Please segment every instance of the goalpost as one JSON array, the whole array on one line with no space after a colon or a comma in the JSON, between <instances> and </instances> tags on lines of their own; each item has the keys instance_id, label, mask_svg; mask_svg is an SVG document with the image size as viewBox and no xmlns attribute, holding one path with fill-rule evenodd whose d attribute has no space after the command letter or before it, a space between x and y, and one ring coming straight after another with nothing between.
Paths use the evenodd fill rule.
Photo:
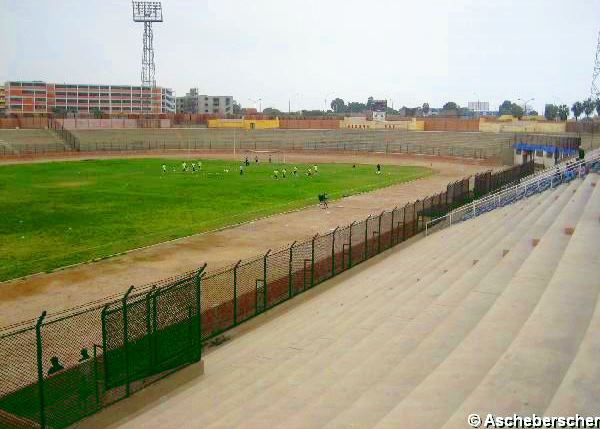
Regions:
<instances>
[{"instance_id":1,"label":"goalpost","mask_svg":"<svg viewBox=\"0 0 600 429\"><path fill-rule=\"evenodd\" d=\"M246 149L244 151L245 155L249 157L249 160L252 164L255 160L255 157L258 157L260 162L268 162L270 156L273 163L284 164L286 163L286 155L284 151L276 149Z\"/></svg>"}]
</instances>

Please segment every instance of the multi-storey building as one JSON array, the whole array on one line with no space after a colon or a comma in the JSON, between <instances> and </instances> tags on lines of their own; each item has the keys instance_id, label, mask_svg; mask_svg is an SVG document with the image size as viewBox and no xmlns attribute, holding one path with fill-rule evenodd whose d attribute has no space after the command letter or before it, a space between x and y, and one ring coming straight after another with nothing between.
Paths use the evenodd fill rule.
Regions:
<instances>
[{"instance_id":1,"label":"multi-storey building","mask_svg":"<svg viewBox=\"0 0 600 429\"><path fill-rule=\"evenodd\" d=\"M0 113L4 113L5 111L5 90L3 86L0 86Z\"/></svg>"},{"instance_id":2,"label":"multi-storey building","mask_svg":"<svg viewBox=\"0 0 600 429\"><path fill-rule=\"evenodd\" d=\"M158 87L154 88L125 85L69 84L47 83L39 81L10 81L5 83L6 112L10 114L32 113L39 114L64 112L85 113L93 114L98 111L110 114L153 114L170 113L175 111L175 100L171 89Z\"/></svg>"},{"instance_id":3,"label":"multi-storey building","mask_svg":"<svg viewBox=\"0 0 600 429\"><path fill-rule=\"evenodd\" d=\"M198 88L192 88L185 96L177 97L176 104L176 109L178 113L184 113L217 114L223 115L233 113L233 97L229 96L211 96L198 94Z\"/></svg>"}]
</instances>

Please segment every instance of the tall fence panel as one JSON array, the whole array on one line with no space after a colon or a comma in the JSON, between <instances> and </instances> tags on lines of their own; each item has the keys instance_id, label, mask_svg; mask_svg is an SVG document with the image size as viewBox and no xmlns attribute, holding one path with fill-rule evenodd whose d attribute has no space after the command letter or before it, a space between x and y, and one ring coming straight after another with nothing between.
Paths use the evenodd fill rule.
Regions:
<instances>
[{"instance_id":1,"label":"tall fence panel","mask_svg":"<svg viewBox=\"0 0 600 429\"><path fill-rule=\"evenodd\" d=\"M202 325L203 338L207 338L218 334L235 325L234 308L234 273L232 269L230 269L208 275L203 278L203 289L202 300L203 304Z\"/></svg>"},{"instance_id":2,"label":"tall fence panel","mask_svg":"<svg viewBox=\"0 0 600 429\"><path fill-rule=\"evenodd\" d=\"M351 239L351 226L347 226L342 228L337 228L334 232L333 242L334 254L333 266L332 269L335 275L350 267L350 259L351 255L350 251Z\"/></svg>"},{"instance_id":3,"label":"tall fence panel","mask_svg":"<svg viewBox=\"0 0 600 429\"><path fill-rule=\"evenodd\" d=\"M290 298L289 289L289 256L290 252L289 247L269 254L266 258L267 265L266 276L267 279L266 286L267 308L272 307Z\"/></svg>"},{"instance_id":4,"label":"tall fence panel","mask_svg":"<svg viewBox=\"0 0 600 429\"><path fill-rule=\"evenodd\" d=\"M389 248L393 245L392 239L393 233L393 218L394 210L390 211L385 211L380 215L379 220L379 229L380 229L378 237L379 241L378 244L378 252L385 250Z\"/></svg>"},{"instance_id":5,"label":"tall fence panel","mask_svg":"<svg viewBox=\"0 0 600 429\"><path fill-rule=\"evenodd\" d=\"M237 267L236 274L236 310L237 314L236 321L239 323L258 314L261 310L260 309L265 307L265 301L266 295L264 291L264 258L260 256L256 258L242 263Z\"/></svg>"},{"instance_id":6,"label":"tall fence panel","mask_svg":"<svg viewBox=\"0 0 600 429\"><path fill-rule=\"evenodd\" d=\"M314 285L313 273L313 251L312 240L301 243L298 243L290 248L290 271L291 275L290 280L290 295L293 296L298 294L308 289Z\"/></svg>"},{"instance_id":7,"label":"tall fence panel","mask_svg":"<svg viewBox=\"0 0 600 429\"><path fill-rule=\"evenodd\" d=\"M333 232L328 234L316 237L314 243L314 269L313 278L314 284L318 284L334 275L332 263L334 259L334 236Z\"/></svg>"}]
</instances>

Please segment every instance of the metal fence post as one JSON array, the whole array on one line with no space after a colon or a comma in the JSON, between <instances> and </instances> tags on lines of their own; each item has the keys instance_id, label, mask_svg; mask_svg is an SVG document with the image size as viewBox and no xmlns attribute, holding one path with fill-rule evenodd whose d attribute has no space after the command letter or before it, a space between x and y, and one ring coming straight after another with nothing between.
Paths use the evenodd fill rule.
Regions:
<instances>
[{"instance_id":1,"label":"metal fence post","mask_svg":"<svg viewBox=\"0 0 600 429\"><path fill-rule=\"evenodd\" d=\"M406 208L409 204L408 202L403 208L403 224L402 237L402 241L405 241L407 237L406 236Z\"/></svg>"},{"instance_id":2,"label":"metal fence post","mask_svg":"<svg viewBox=\"0 0 600 429\"><path fill-rule=\"evenodd\" d=\"M349 263L348 267L351 268L352 266L352 228L356 221L354 221L350 224L349 229Z\"/></svg>"},{"instance_id":3,"label":"metal fence post","mask_svg":"<svg viewBox=\"0 0 600 429\"><path fill-rule=\"evenodd\" d=\"M290 245L289 255L289 259L288 280L288 298L292 298L292 272L293 252L293 248L296 243L296 241L295 241Z\"/></svg>"},{"instance_id":4,"label":"metal fence post","mask_svg":"<svg viewBox=\"0 0 600 429\"><path fill-rule=\"evenodd\" d=\"M263 283L264 287L263 296L263 311L266 310L267 304L267 258L271 251L271 249L269 249L265 254L263 258Z\"/></svg>"},{"instance_id":5,"label":"metal fence post","mask_svg":"<svg viewBox=\"0 0 600 429\"><path fill-rule=\"evenodd\" d=\"M381 211L383 212L379 215L378 224L378 253L382 252L381 251L381 223L382 217L385 212L386 211Z\"/></svg>"},{"instance_id":6,"label":"metal fence post","mask_svg":"<svg viewBox=\"0 0 600 429\"><path fill-rule=\"evenodd\" d=\"M202 331L201 308L201 280L205 273L205 269L207 265L206 262L198 271L196 275L195 281L196 293L196 304L198 320L197 322L198 330L198 348L199 354L198 352L199 359L201 359L202 351L201 353L202 347Z\"/></svg>"},{"instance_id":7,"label":"metal fence post","mask_svg":"<svg viewBox=\"0 0 600 429\"><path fill-rule=\"evenodd\" d=\"M43 321L47 313L44 310L38 319L35 327L36 331L36 347L37 363L38 383L39 395L40 417L40 429L46 429L45 406L45 399L44 384L43 373L42 350L42 346L41 329Z\"/></svg>"},{"instance_id":8,"label":"metal fence post","mask_svg":"<svg viewBox=\"0 0 600 429\"><path fill-rule=\"evenodd\" d=\"M332 259L331 264L331 276L332 278L335 274L335 235L339 227L340 226L336 226L332 233L332 240L331 259Z\"/></svg>"},{"instance_id":9,"label":"metal fence post","mask_svg":"<svg viewBox=\"0 0 600 429\"><path fill-rule=\"evenodd\" d=\"M128 327L127 310L127 306L126 302L129 295L135 287L131 286L125 294L122 300L123 326L124 338L123 343L125 354L125 370L126 398L130 395L129 359L128 346Z\"/></svg>"},{"instance_id":10,"label":"metal fence post","mask_svg":"<svg viewBox=\"0 0 600 429\"><path fill-rule=\"evenodd\" d=\"M390 246L388 247L393 247L395 243L394 242L394 215L397 208L397 206L396 206L392 209L391 216L391 224L390 235L391 233L390 240Z\"/></svg>"},{"instance_id":11,"label":"metal fence post","mask_svg":"<svg viewBox=\"0 0 600 429\"><path fill-rule=\"evenodd\" d=\"M94 365L93 369L94 383L94 391L95 395L96 407L98 407L100 403L100 398L98 386L98 375L97 354L97 350L100 346L96 345L98 344L93 344L93 355Z\"/></svg>"},{"instance_id":12,"label":"metal fence post","mask_svg":"<svg viewBox=\"0 0 600 429\"><path fill-rule=\"evenodd\" d=\"M365 222L364 241L364 252L363 261L367 259L368 257L368 230L369 220L371 219L371 215L369 215L366 220Z\"/></svg>"},{"instance_id":13,"label":"metal fence post","mask_svg":"<svg viewBox=\"0 0 600 429\"><path fill-rule=\"evenodd\" d=\"M241 260L237 260L239 261L235 264L233 271L233 293L234 297L233 306L233 325L236 326L237 324L237 269L239 265L241 262Z\"/></svg>"},{"instance_id":14,"label":"metal fence post","mask_svg":"<svg viewBox=\"0 0 600 429\"><path fill-rule=\"evenodd\" d=\"M150 351L150 368L154 368L154 363L155 351L152 345L152 334L153 334L151 317L152 313L151 298L155 290L155 286L153 286L151 290L146 294L146 318L147 316L146 325L148 341L148 347Z\"/></svg>"},{"instance_id":15,"label":"metal fence post","mask_svg":"<svg viewBox=\"0 0 600 429\"><path fill-rule=\"evenodd\" d=\"M314 285L314 273L315 253L315 241L318 235L317 233L313 238L312 240L311 247L311 289Z\"/></svg>"}]
</instances>

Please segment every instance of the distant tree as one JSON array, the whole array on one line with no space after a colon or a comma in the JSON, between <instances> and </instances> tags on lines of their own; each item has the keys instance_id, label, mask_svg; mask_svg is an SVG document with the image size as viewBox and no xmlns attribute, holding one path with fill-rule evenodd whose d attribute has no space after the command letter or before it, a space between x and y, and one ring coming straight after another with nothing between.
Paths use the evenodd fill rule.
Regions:
<instances>
[{"instance_id":1,"label":"distant tree","mask_svg":"<svg viewBox=\"0 0 600 429\"><path fill-rule=\"evenodd\" d=\"M539 115L537 111L535 110L530 110L529 112L528 110L528 115L531 116L537 116Z\"/></svg>"},{"instance_id":2,"label":"distant tree","mask_svg":"<svg viewBox=\"0 0 600 429\"><path fill-rule=\"evenodd\" d=\"M91 112L93 116L93 117L97 119L102 117L102 112L99 108L95 107Z\"/></svg>"},{"instance_id":3,"label":"distant tree","mask_svg":"<svg viewBox=\"0 0 600 429\"><path fill-rule=\"evenodd\" d=\"M348 110L352 113L361 113L367 110L367 106L363 103L355 102L349 102L348 105Z\"/></svg>"},{"instance_id":4,"label":"distant tree","mask_svg":"<svg viewBox=\"0 0 600 429\"><path fill-rule=\"evenodd\" d=\"M587 99L582 102L583 108L583 110L586 116L586 117L590 118L589 117L593 112L596 106L595 105L594 101L590 98Z\"/></svg>"},{"instance_id":5,"label":"distant tree","mask_svg":"<svg viewBox=\"0 0 600 429\"><path fill-rule=\"evenodd\" d=\"M430 109L430 107L428 103L426 101L422 106L422 110L423 114L427 115L429 113Z\"/></svg>"},{"instance_id":6,"label":"distant tree","mask_svg":"<svg viewBox=\"0 0 600 429\"><path fill-rule=\"evenodd\" d=\"M579 100L572 105L571 110L577 122L579 116L583 113L584 109L583 104Z\"/></svg>"},{"instance_id":7,"label":"distant tree","mask_svg":"<svg viewBox=\"0 0 600 429\"><path fill-rule=\"evenodd\" d=\"M305 116L324 116L326 112L325 112L321 110L302 110L302 115Z\"/></svg>"},{"instance_id":8,"label":"distant tree","mask_svg":"<svg viewBox=\"0 0 600 429\"><path fill-rule=\"evenodd\" d=\"M53 107L52 108L52 113L56 116L64 116L66 112L66 111L63 107L59 107L55 106Z\"/></svg>"},{"instance_id":9,"label":"distant tree","mask_svg":"<svg viewBox=\"0 0 600 429\"><path fill-rule=\"evenodd\" d=\"M282 116L283 113L279 110L275 108L271 107L268 107L263 109L262 113L269 116Z\"/></svg>"},{"instance_id":10,"label":"distant tree","mask_svg":"<svg viewBox=\"0 0 600 429\"><path fill-rule=\"evenodd\" d=\"M565 121L568 119L569 113L569 109L567 105L563 104L559 106L558 107L558 112L557 112L560 119L560 120Z\"/></svg>"},{"instance_id":11,"label":"distant tree","mask_svg":"<svg viewBox=\"0 0 600 429\"><path fill-rule=\"evenodd\" d=\"M553 104L546 104L545 106L544 115L547 120L555 120L558 116L558 106L557 106Z\"/></svg>"},{"instance_id":12,"label":"distant tree","mask_svg":"<svg viewBox=\"0 0 600 429\"><path fill-rule=\"evenodd\" d=\"M511 115L516 118L520 119L523 117L524 113L524 111L522 107L517 104L513 103L511 109Z\"/></svg>"},{"instance_id":13,"label":"distant tree","mask_svg":"<svg viewBox=\"0 0 600 429\"><path fill-rule=\"evenodd\" d=\"M512 115L512 109L513 103L509 100L504 100L502 104L499 107L499 114L502 115Z\"/></svg>"},{"instance_id":14,"label":"distant tree","mask_svg":"<svg viewBox=\"0 0 600 429\"><path fill-rule=\"evenodd\" d=\"M334 113L343 113L346 107L344 100L340 98L335 98L335 99L331 101L330 106Z\"/></svg>"},{"instance_id":15,"label":"distant tree","mask_svg":"<svg viewBox=\"0 0 600 429\"><path fill-rule=\"evenodd\" d=\"M600 116L600 98L597 98L595 101L595 107L597 115Z\"/></svg>"},{"instance_id":16,"label":"distant tree","mask_svg":"<svg viewBox=\"0 0 600 429\"><path fill-rule=\"evenodd\" d=\"M459 107L458 106L455 102L450 101L450 102L445 103L442 108L444 110L458 110Z\"/></svg>"},{"instance_id":17,"label":"distant tree","mask_svg":"<svg viewBox=\"0 0 600 429\"><path fill-rule=\"evenodd\" d=\"M242 108L240 104L236 101L234 99L232 107L232 113L238 115L242 113Z\"/></svg>"},{"instance_id":18,"label":"distant tree","mask_svg":"<svg viewBox=\"0 0 600 429\"><path fill-rule=\"evenodd\" d=\"M405 116L409 117L413 117L417 116L419 112L419 108L413 108L403 107L403 108L405 112Z\"/></svg>"},{"instance_id":19,"label":"distant tree","mask_svg":"<svg viewBox=\"0 0 600 429\"><path fill-rule=\"evenodd\" d=\"M371 96L367 99L366 109L369 110L372 108L374 102L374 98Z\"/></svg>"}]
</instances>

